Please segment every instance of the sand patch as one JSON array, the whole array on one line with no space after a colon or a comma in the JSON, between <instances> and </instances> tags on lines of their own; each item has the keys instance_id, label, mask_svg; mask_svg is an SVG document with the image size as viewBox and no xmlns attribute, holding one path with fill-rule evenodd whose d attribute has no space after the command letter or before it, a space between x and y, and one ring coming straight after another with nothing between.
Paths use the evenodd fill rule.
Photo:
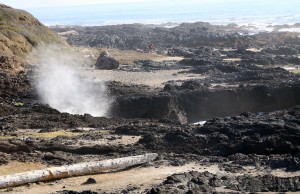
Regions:
<instances>
[{"instance_id":1,"label":"sand patch","mask_svg":"<svg viewBox=\"0 0 300 194\"><path fill-rule=\"evenodd\" d=\"M87 147L91 147L96 145L105 146L109 146L128 145L132 145L138 142L141 138L141 136L134 136L124 135L120 136L112 135L106 135L102 138L97 140L90 140L82 139L76 140L76 142L75 143L73 139L68 140L70 139L64 141L65 144L70 144L71 146L78 147L86 146Z\"/></svg>"},{"instance_id":2,"label":"sand patch","mask_svg":"<svg viewBox=\"0 0 300 194\"><path fill-rule=\"evenodd\" d=\"M132 64L135 62L133 61L142 60L151 60L159 62L162 61L167 60L171 61L172 60L179 61L183 59L183 57L174 57L163 55L161 55L154 53L149 52L149 53L135 51L133 50L127 50L109 49L100 49L100 53L106 50L122 64Z\"/></svg>"},{"instance_id":3,"label":"sand patch","mask_svg":"<svg viewBox=\"0 0 300 194\"><path fill-rule=\"evenodd\" d=\"M61 130L50 132L41 132L43 133L37 132L40 130L30 129L21 129L16 132L17 135L13 135L1 136L0 139L14 139L14 138L18 139L35 138L49 138L51 139L60 136L64 136L71 137L80 135L82 133L78 133L67 131Z\"/></svg>"},{"instance_id":4,"label":"sand patch","mask_svg":"<svg viewBox=\"0 0 300 194\"><path fill-rule=\"evenodd\" d=\"M150 86L155 87L163 87L164 83L172 80L176 81L194 79L201 79L205 78L204 76L200 76L196 74L180 73L179 72L183 70L163 70L148 72L135 72L116 70L81 70L80 73L83 77L89 78L93 78L95 82L106 81L114 81L121 82L125 84L141 84Z\"/></svg>"},{"instance_id":5,"label":"sand patch","mask_svg":"<svg viewBox=\"0 0 300 194\"><path fill-rule=\"evenodd\" d=\"M35 163L13 162L8 163L10 164L0 166L0 174L1 176L8 175L16 173L26 172L27 171L38 170L43 169L48 167L44 164L39 163Z\"/></svg>"},{"instance_id":6,"label":"sand patch","mask_svg":"<svg viewBox=\"0 0 300 194\"><path fill-rule=\"evenodd\" d=\"M296 74L300 74L300 69L295 69L291 70L288 70L291 72Z\"/></svg>"},{"instance_id":7,"label":"sand patch","mask_svg":"<svg viewBox=\"0 0 300 194\"><path fill-rule=\"evenodd\" d=\"M74 51L82 55L86 58L90 59L91 64L95 64L95 63L97 59L103 51L107 51L111 54L110 55L117 59L120 63L121 64L132 64L135 62L133 61L142 60L151 60L159 62L162 61L179 61L183 59L183 57L175 57L163 55L160 55L153 52L146 52L131 50L123 50L108 48L98 48L78 47L73 47Z\"/></svg>"},{"instance_id":8,"label":"sand patch","mask_svg":"<svg viewBox=\"0 0 300 194\"><path fill-rule=\"evenodd\" d=\"M223 61L234 62L241 61L241 58L225 58L227 59L223 59Z\"/></svg>"},{"instance_id":9,"label":"sand patch","mask_svg":"<svg viewBox=\"0 0 300 194\"><path fill-rule=\"evenodd\" d=\"M184 57L178 57L164 56L159 56L158 58L154 58L153 61L159 62L166 61L180 61L184 59Z\"/></svg>"},{"instance_id":10,"label":"sand patch","mask_svg":"<svg viewBox=\"0 0 300 194\"><path fill-rule=\"evenodd\" d=\"M51 132L39 133L35 133L30 135L29 137L38 138L54 138L60 136L64 136L71 137L80 135L80 133L76 133L65 131L54 131L56 132Z\"/></svg>"},{"instance_id":11,"label":"sand patch","mask_svg":"<svg viewBox=\"0 0 300 194\"><path fill-rule=\"evenodd\" d=\"M263 49L253 48L249 48L245 50L248 51L255 52L259 52Z\"/></svg>"}]
</instances>

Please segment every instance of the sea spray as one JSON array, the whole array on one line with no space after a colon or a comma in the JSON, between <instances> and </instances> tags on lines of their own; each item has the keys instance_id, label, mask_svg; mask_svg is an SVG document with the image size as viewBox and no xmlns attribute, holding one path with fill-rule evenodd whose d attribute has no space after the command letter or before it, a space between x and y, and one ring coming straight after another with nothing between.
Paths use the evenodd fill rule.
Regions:
<instances>
[{"instance_id":1,"label":"sea spray","mask_svg":"<svg viewBox=\"0 0 300 194\"><path fill-rule=\"evenodd\" d=\"M83 114L87 113L96 116L106 116L108 112L112 100L107 94L107 89L104 83L94 83L79 76L77 68L82 68L81 59L69 49L55 45L44 47L40 47L33 51L33 55L38 59L39 69L36 74L35 84L38 93L43 102L62 112L67 112L73 114Z\"/></svg>"}]
</instances>

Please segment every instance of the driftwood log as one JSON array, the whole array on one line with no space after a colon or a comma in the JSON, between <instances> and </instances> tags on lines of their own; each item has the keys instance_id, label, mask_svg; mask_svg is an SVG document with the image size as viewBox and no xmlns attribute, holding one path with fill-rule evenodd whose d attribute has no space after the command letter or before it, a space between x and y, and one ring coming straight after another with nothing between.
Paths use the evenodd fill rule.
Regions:
<instances>
[{"instance_id":1,"label":"driftwood log","mask_svg":"<svg viewBox=\"0 0 300 194\"><path fill-rule=\"evenodd\" d=\"M48 181L64 178L72 177L77 176L94 174L104 172L123 169L132 166L141 164L152 161L157 157L157 153L151 153L147 154L120 158L115 159L111 159L95 162L89 162L63 166L59 167L55 167L39 170L30 171L22 173L18 173L11 175L4 176L0 176L0 189L1 189L23 185L29 183Z\"/></svg>"}]
</instances>

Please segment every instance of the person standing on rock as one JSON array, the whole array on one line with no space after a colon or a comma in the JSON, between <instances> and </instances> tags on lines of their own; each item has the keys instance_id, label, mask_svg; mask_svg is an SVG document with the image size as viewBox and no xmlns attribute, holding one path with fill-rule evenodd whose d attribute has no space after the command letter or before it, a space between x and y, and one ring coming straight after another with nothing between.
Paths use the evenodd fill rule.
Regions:
<instances>
[{"instance_id":1,"label":"person standing on rock","mask_svg":"<svg viewBox=\"0 0 300 194\"><path fill-rule=\"evenodd\" d=\"M155 45L152 43L150 43L148 47L149 52L153 51L155 49Z\"/></svg>"}]
</instances>

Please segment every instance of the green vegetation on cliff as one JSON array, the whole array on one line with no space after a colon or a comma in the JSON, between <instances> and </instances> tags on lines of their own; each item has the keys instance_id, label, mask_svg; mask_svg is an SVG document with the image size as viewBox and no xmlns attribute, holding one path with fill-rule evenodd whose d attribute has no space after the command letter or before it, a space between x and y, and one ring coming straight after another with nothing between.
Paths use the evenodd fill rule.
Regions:
<instances>
[{"instance_id":1,"label":"green vegetation on cliff","mask_svg":"<svg viewBox=\"0 0 300 194\"><path fill-rule=\"evenodd\" d=\"M0 4L0 52L1 56L7 56L20 59L22 60L26 58L27 54L29 54L34 47L45 44L67 44L57 34L42 24L34 17L29 13L25 11L12 8L3 4ZM6 60L0 60L0 66L4 67L8 65L1 65L2 61L8 61Z\"/></svg>"}]
</instances>

